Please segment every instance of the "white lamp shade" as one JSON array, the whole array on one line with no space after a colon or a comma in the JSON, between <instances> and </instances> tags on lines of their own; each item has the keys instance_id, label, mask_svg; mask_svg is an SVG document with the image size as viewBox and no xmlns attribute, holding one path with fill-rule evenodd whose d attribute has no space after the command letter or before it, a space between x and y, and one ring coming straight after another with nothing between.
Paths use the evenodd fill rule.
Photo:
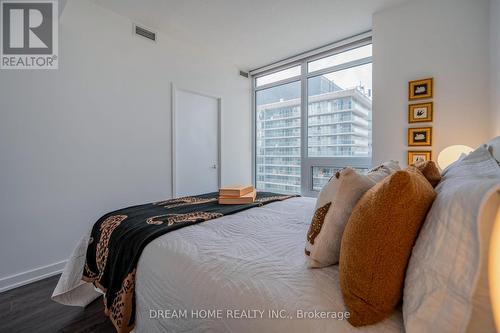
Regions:
<instances>
[{"instance_id":1,"label":"white lamp shade","mask_svg":"<svg viewBox=\"0 0 500 333\"><path fill-rule=\"evenodd\" d=\"M454 145L446 148L439 153L438 158L438 164L441 169L444 169L454 162L457 161L462 154L467 154L474 150L473 149L473 148L463 145Z\"/></svg>"}]
</instances>

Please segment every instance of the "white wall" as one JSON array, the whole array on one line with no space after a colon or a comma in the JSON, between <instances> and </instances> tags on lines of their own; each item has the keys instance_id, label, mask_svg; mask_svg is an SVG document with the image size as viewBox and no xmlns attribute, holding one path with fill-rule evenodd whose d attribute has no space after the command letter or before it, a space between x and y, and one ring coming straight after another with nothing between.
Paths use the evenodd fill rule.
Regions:
<instances>
[{"instance_id":1,"label":"white wall","mask_svg":"<svg viewBox=\"0 0 500 333\"><path fill-rule=\"evenodd\" d=\"M60 69L52 71L0 71L0 288L30 275L5 279L12 275L67 259L77 241L101 215L112 210L169 197L171 193L170 86L172 80L178 86L222 96L223 104L222 123L222 183L251 182L251 137L250 82L239 76L236 68L218 59L208 58L203 51L169 37L168 32L160 33L160 42L156 44L132 36L132 23L127 19L84 0L69 1L60 20ZM55 265L33 273L47 272L62 265Z\"/></svg>"},{"instance_id":2,"label":"white wall","mask_svg":"<svg viewBox=\"0 0 500 333\"><path fill-rule=\"evenodd\" d=\"M490 55L491 77L491 104L492 116L493 136L500 136L500 0L491 0L490 15L490 38L491 50Z\"/></svg>"},{"instance_id":3,"label":"white wall","mask_svg":"<svg viewBox=\"0 0 500 333\"><path fill-rule=\"evenodd\" d=\"M489 102L489 1L485 0L421 0L408 3L376 13L373 19L374 46L373 51L374 66L373 73L374 98L373 127L374 163L390 159L397 159L406 162L407 140L407 109L408 105L407 92L408 81L428 77L434 77L435 83L434 89L433 155L434 159L442 149L452 144L464 144L474 147L484 142L492 136L490 123Z\"/></svg>"}]
</instances>

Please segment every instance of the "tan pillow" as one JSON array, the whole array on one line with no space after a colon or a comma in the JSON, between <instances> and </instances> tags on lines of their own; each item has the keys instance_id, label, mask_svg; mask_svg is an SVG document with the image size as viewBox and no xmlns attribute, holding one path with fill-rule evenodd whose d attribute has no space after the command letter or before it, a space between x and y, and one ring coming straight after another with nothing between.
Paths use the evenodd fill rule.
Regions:
<instances>
[{"instance_id":1,"label":"tan pillow","mask_svg":"<svg viewBox=\"0 0 500 333\"><path fill-rule=\"evenodd\" d=\"M349 322L355 326L361 326L377 323L390 315L401 298L406 268L411 252L414 243L427 212L436 196L432 187L419 170L411 166L404 171L397 171L367 191L355 207L345 229L341 244L339 273L341 289L345 303L350 312Z\"/></svg>"},{"instance_id":2,"label":"tan pillow","mask_svg":"<svg viewBox=\"0 0 500 333\"><path fill-rule=\"evenodd\" d=\"M419 161L414 164L415 167L420 171L433 187L436 187L438 183L439 183L441 179L441 175L439 170L434 161Z\"/></svg>"},{"instance_id":3,"label":"tan pillow","mask_svg":"<svg viewBox=\"0 0 500 333\"><path fill-rule=\"evenodd\" d=\"M351 168L345 168L337 173L325 186L320 193L317 200L315 213L312 220L307 236L305 252L309 257L308 263L309 267L324 267L338 263L340 252L340 247L342 236L345 226L354 207L363 194L380 180L387 176L391 173L388 168L382 166L362 175Z\"/></svg>"}]
</instances>

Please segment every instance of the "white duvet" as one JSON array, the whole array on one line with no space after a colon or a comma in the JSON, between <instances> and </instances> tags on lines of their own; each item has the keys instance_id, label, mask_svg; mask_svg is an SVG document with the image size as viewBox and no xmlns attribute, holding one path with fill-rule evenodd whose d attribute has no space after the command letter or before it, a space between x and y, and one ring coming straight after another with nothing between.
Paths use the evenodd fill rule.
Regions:
<instances>
[{"instance_id":1,"label":"white duvet","mask_svg":"<svg viewBox=\"0 0 500 333\"><path fill-rule=\"evenodd\" d=\"M338 281L338 265L316 270L307 268L304 252L305 236L314 210L315 198L293 198L202 223L171 232L156 239L145 248L139 261L136 279L136 324L134 332L379 332L404 332L401 312L397 311L389 318L375 325L358 328L352 327L344 317L345 309ZM85 255L79 247L75 251L54 293L54 299L65 304L84 305L98 295L89 285L79 282ZM312 317L300 319L301 314Z\"/></svg>"}]
</instances>

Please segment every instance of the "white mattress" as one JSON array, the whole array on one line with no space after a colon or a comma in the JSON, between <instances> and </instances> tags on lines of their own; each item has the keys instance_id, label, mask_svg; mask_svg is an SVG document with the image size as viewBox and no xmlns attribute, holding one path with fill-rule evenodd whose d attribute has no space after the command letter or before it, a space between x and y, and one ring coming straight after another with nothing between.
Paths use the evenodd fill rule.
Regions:
<instances>
[{"instance_id":1,"label":"white mattress","mask_svg":"<svg viewBox=\"0 0 500 333\"><path fill-rule=\"evenodd\" d=\"M308 198L294 198L274 203L171 232L150 243L145 249L139 261L136 280L136 332L327 332L404 332L401 312L397 311L389 318L378 324L355 329L346 320L326 319L296 319L297 310L340 312L346 311L341 295L338 278L338 265L322 269L307 269L304 251L305 236L313 213L315 200ZM237 311L247 311L240 314L255 315L256 319L232 319L227 316L237 316ZM292 318L273 319L269 318L269 309ZM154 318L160 315L173 316L172 310L178 310L176 314L183 318L174 319ZM193 315L205 316L210 309L213 319L195 319Z\"/></svg>"}]
</instances>

